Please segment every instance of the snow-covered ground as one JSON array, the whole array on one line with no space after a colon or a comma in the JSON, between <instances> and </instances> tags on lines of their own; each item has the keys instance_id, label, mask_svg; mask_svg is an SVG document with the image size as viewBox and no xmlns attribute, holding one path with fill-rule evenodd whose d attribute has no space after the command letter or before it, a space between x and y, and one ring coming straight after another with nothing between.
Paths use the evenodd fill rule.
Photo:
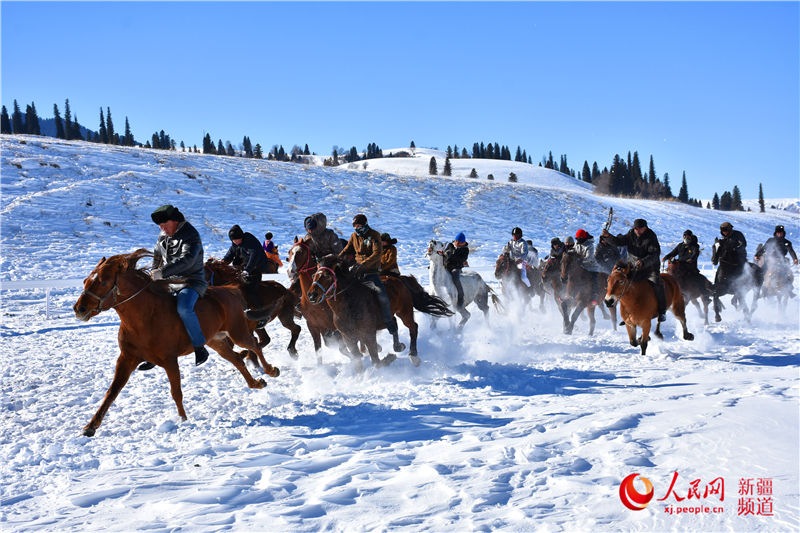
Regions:
<instances>
[{"instance_id":1,"label":"snow-covered ground","mask_svg":"<svg viewBox=\"0 0 800 533\"><path fill-rule=\"evenodd\" d=\"M112 310L82 324L70 311L81 289L69 280L84 278L101 257L152 246L158 232L148 216L157 205L173 202L202 233L207 257L225 254L228 228L235 222L258 237L271 230L284 257L305 216L323 210L335 230L348 237L352 215L364 211L373 227L398 239L400 267L427 282L425 249L430 239L447 240L464 230L471 245L470 263L499 291L489 272L512 227L519 225L544 255L552 236L564 237L582 226L597 236L611 206L615 214L612 231L625 232L634 218L646 217L667 253L688 227L701 237L701 270L711 278L710 248L721 221L729 220L748 237L750 254L783 223L790 239L800 244L800 199L768 200L765 214L750 200L751 213L722 213L678 204L595 196L584 183L539 167L499 161L454 160L454 178L426 176L431 154L443 169L444 154L418 149L416 159L369 160L366 168L332 168L96 145L36 137L3 135L2 146L0 375L2 379L0 521L6 530L307 531L621 530L796 531L800 526L799 426L800 306L796 297L783 309L764 301L750 324L728 303L722 322L706 327L693 307L686 313L695 341L684 342L671 315L664 327L665 341L653 340L645 357L604 319L592 338L583 319L572 336L563 335L555 308L526 312L507 300L508 314L491 313L488 322L477 311L462 333L442 325L433 330L427 317L419 313L421 366L415 369L404 356L389 368L357 374L338 352L326 349L318 366L308 331L301 333L297 362L284 351L289 335L278 323L267 326L273 339L265 354L283 373L265 389L251 392L234 369L217 356L198 368L189 357L181 360L186 423L178 419L164 371L135 372L93 439L80 435L110 383L116 357L118 317ZM655 497L644 510L632 511L621 503L620 483L632 473L651 480ZM517 185L506 181L511 170L519 176ZM474 166L480 177L465 177Z\"/></svg>"}]
</instances>

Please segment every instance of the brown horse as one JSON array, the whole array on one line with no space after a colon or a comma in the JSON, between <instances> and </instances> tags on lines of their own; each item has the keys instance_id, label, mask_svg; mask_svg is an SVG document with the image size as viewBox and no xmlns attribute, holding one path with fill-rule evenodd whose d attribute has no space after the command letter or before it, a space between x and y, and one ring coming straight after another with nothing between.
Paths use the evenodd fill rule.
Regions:
<instances>
[{"instance_id":1,"label":"brown horse","mask_svg":"<svg viewBox=\"0 0 800 533\"><path fill-rule=\"evenodd\" d=\"M259 313L267 324L277 317L282 325L291 332L290 341L286 349L293 358L298 358L296 343L302 328L294 322L294 311L297 300L296 296L281 284L275 281L267 281L261 281L259 288L259 296L263 306ZM206 276L210 285L214 286L234 284L241 288L241 270L225 263L220 259L210 258L205 262ZM253 322L253 328L259 339L259 346L263 348L272 341L264 328L255 328L257 322Z\"/></svg>"},{"instance_id":2,"label":"brown horse","mask_svg":"<svg viewBox=\"0 0 800 533\"><path fill-rule=\"evenodd\" d=\"M361 356L357 344L361 342L366 346L374 366L387 366L397 359L394 353L390 353L383 359L379 359L376 332L386 328L375 292L346 270L341 259L333 255L328 255L321 260L312 279L312 286L306 295L312 304L327 303L333 314L334 323L356 361L360 364ZM405 276L406 280L399 277L388 276L382 278L390 300L392 313L398 317L409 330L410 338L409 358L416 367L420 364L417 349L418 326L414 319L414 308L432 316L452 316L452 312L442 300L425 292L413 276ZM399 342L398 335L393 334L393 350L400 352L406 347Z\"/></svg>"},{"instance_id":3,"label":"brown horse","mask_svg":"<svg viewBox=\"0 0 800 533\"><path fill-rule=\"evenodd\" d=\"M526 286L520 277L520 272L515 263L511 258L508 252L500 254L496 262L494 275L496 279L500 280L504 294L509 295L521 295L526 306L533 303L533 300L538 294L539 298L539 310L544 311L544 305L545 293L541 275L538 268L529 265L527 271L527 277L530 283L530 287Z\"/></svg>"},{"instance_id":4,"label":"brown horse","mask_svg":"<svg viewBox=\"0 0 800 533\"><path fill-rule=\"evenodd\" d=\"M651 322L658 314L658 306L654 290L647 279L638 280L636 275L627 263L619 261L608 278L605 300L606 306L611 307L619 302L621 316L626 326L631 346L641 346L641 354L645 355L650 336ZM661 277L664 283L664 289L667 306L682 325L684 340L694 340L694 335L689 332L686 324L685 311L685 303L680 288L674 278L670 274L662 273ZM655 334L659 339L663 339L660 329L660 323L657 323ZM643 334L637 340L636 335L637 327L641 328Z\"/></svg>"},{"instance_id":5,"label":"brown horse","mask_svg":"<svg viewBox=\"0 0 800 533\"><path fill-rule=\"evenodd\" d=\"M704 324L709 326L708 313L708 309L713 297L713 283L695 269L689 266L686 262L678 261L669 261L667 268L667 272L675 279L679 286L686 302L692 303L704 319Z\"/></svg>"},{"instance_id":6,"label":"brown horse","mask_svg":"<svg viewBox=\"0 0 800 533\"><path fill-rule=\"evenodd\" d=\"M317 269L317 262L307 243L300 239L296 239L294 244L289 253L287 260L287 272L293 286L299 286L300 309L313 340L315 352L319 355L323 340L328 344L330 339L336 339L340 351L346 354L345 347L341 343L341 337L334 324L333 313L328 305L316 305L310 302L307 295L312 285L312 277Z\"/></svg>"},{"instance_id":7,"label":"brown horse","mask_svg":"<svg viewBox=\"0 0 800 533\"><path fill-rule=\"evenodd\" d=\"M169 291L168 285L172 280L152 281L146 273L136 267L137 260L152 254L143 248L131 253L102 258L84 281L84 289L73 307L76 317L83 322L106 310L114 309L120 317L118 340L120 350L113 379L101 405L83 431L85 436L93 436L100 425L107 411L138 365L146 360L164 368L169 379L171 393L181 419L187 419L183 404L178 356L193 353L193 347L177 312L176 300ZM243 297L239 289L233 286L209 287L204 297L198 300L195 308L208 345L237 368L251 388L264 388L266 381L253 379L241 357L231 347L235 343L255 353L270 376L277 377L280 370L266 363L243 311Z\"/></svg>"},{"instance_id":8,"label":"brown horse","mask_svg":"<svg viewBox=\"0 0 800 533\"><path fill-rule=\"evenodd\" d=\"M562 282L560 272L561 256L550 256L544 262L541 268L541 276L544 287L550 287L555 302L562 317L563 323L563 332L566 333L569 327L570 320L569 315L569 307L568 300L564 293L564 285Z\"/></svg>"},{"instance_id":9,"label":"brown horse","mask_svg":"<svg viewBox=\"0 0 800 533\"><path fill-rule=\"evenodd\" d=\"M577 319L585 308L589 319L589 336L593 335L596 323L595 316L595 308L598 307L598 302L603 299L605 286L607 282L606 274L598 272L589 272L581 266L578 256L575 252L564 252L561 257L560 272L561 280L565 283L564 292L568 301L575 305L564 332L571 335ZM612 324L616 331L616 310L615 306L610 306ZM600 307L601 312L604 318L610 318L606 310ZM592 277L596 277L594 291L592 289Z\"/></svg>"}]
</instances>

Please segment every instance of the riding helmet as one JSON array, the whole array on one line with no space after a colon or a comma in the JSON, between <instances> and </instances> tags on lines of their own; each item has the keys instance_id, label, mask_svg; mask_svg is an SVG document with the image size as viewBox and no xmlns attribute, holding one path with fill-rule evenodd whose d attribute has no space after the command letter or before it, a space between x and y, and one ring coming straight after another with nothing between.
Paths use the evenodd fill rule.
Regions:
<instances>
[{"instance_id":1,"label":"riding helmet","mask_svg":"<svg viewBox=\"0 0 800 533\"><path fill-rule=\"evenodd\" d=\"M516 236L521 238L523 234L522 229L518 227L514 227L512 231L512 236Z\"/></svg>"}]
</instances>

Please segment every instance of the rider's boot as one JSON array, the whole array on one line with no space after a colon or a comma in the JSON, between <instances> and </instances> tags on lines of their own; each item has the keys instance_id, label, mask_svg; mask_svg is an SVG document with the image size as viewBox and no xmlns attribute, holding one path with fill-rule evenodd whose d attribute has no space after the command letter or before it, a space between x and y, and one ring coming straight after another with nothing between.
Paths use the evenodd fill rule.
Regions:
<instances>
[{"instance_id":1,"label":"rider's boot","mask_svg":"<svg viewBox=\"0 0 800 533\"><path fill-rule=\"evenodd\" d=\"M654 286L658 309L658 322L664 322L666 319L666 299L665 297L663 281L655 283Z\"/></svg>"}]
</instances>

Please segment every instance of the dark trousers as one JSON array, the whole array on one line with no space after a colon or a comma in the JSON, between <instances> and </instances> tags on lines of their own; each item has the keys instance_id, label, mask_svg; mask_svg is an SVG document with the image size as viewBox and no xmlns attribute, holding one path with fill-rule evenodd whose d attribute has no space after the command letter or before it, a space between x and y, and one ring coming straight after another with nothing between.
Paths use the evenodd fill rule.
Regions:
<instances>
[{"instance_id":1,"label":"dark trousers","mask_svg":"<svg viewBox=\"0 0 800 533\"><path fill-rule=\"evenodd\" d=\"M377 296L381 309L382 316L389 332L394 335L397 334L397 323L391 310L391 303L385 286L381 280L379 273L367 273L362 276L362 281L372 283L377 288Z\"/></svg>"},{"instance_id":2,"label":"dark trousers","mask_svg":"<svg viewBox=\"0 0 800 533\"><path fill-rule=\"evenodd\" d=\"M456 307L462 307L464 304L464 293L460 278L461 274L461 269L454 269L450 271L452 279L457 291L457 300Z\"/></svg>"},{"instance_id":3,"label":"dark trousers","mask_svg":"<svg viewBox=\"0 0 800 533\"><path fill-rule=\"evenodd\" d=\"M263 305L259 292L262 276L262 272L251 272L249 274L248 281L242 285L242 292L247 304L248 308L253 309L260 309Z\"/></svg>"}]
</instances>

